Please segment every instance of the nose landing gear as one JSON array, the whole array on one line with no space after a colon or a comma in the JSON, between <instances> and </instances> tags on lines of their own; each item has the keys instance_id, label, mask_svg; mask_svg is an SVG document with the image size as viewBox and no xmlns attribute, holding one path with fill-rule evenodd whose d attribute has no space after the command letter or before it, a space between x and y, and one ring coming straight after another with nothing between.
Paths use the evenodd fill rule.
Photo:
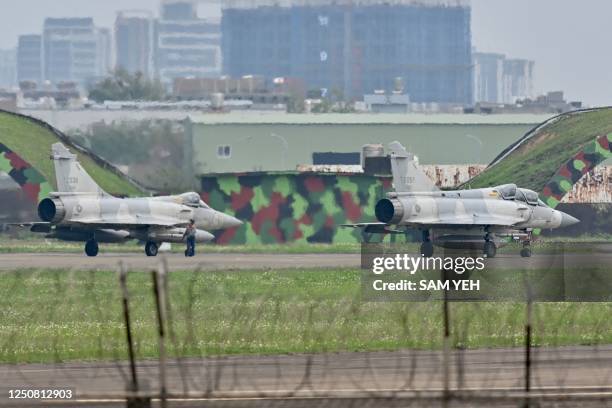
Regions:
<instances>
[{"instance_id":1,"label":"nose landing gear","mask_svg":"<svg viewBox=\"0 0 612 408\"><path fill-rule=\"evenodd\" d=\"M434 251L433 244L430 238L430 235L429 230L426 230L422 231L422 241L423 241L420 248L420 253L425 257L429 257L433 256Z\"/></svg>"},{"instance_id":2,"label":"nose landing gear","mask_svg":"<svg viewBox=\"0 0 612 408\"><path fill-rule=\"evenodd\" d=\"M530 240L526 240L524 241L523 242L523 247L520 252L521 257L531 257L532 253L531 249Z\"/></svg>"},{"instance_id":3,"label":"nose landing gear","mask_svg":"<svg viewBox=\"0 0 612 408\"><path fill-rule=\"evenodd\" d=\"M489 258L493 258L496 256L497 248L494 241L491 239L491 235L487 230L484 239L485 241L483 250L485 257Z\"/></svg>"}]
</instances>

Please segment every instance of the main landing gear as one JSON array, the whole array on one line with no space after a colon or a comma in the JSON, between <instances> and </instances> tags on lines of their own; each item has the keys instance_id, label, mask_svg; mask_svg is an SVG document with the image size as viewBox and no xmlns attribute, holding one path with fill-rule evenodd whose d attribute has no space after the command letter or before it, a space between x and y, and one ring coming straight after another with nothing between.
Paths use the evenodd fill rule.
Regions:
<instances>
[{"instance_id":1,"label":"main landing gear","mask_svg":"<svg viewBox=\"0 0 612 408\"><path fill-rule=\"evenodd\" d=\"M98 255L99 250L99 246L97 241L92 238L86 242L85 247L85 251L86 255L90 257L94 257ZM145 251L146 255L152 257L157 256L158 252L158 244L152 241L148 241L145 245Z\"/></svg>"},{"instance_id":2,"label":"main landing gear","mask_svg":"<svg viewBox=\"0 0 612 408\"><path fill-rule=\"evenodd\" d=\"M92 239L88 240L85 245L85 251L86 255L90 257L96 257L99 251L99 246L96 240L92 238Z\"/></svg>"},{"instance_id":3,"label":"main landing gear","mask_svg":"<svg viewBox=\"0 0 612 408\"><path fill-rule=\"evenodd\" d=\"M422 233L422 243L420 249L420 253L425 257L429 257L433 256L434 250L433 244L430 238L430 234L429 230L423 230Z\"/></svg>"},{"instance_id":4,"label":"main landing gear","mask_svg":"<svg viewBox=\"0 0 612 408\"><path fill-rule=\"evenodd\" d=\"M494 241L492 240L489 232L487 231L484 238L485 240L483 251L486 258L494 258L496 254L497 248Z\"/></svg>"},{"instance_id":5,"label":"main landing gear","mask_svg":"<svg viewBox=\"0 0 612 408\"><path fill-rule=\"evenodd\" d=\"M158 253L158 245L157 243L152 241L148 241L145 245L145 252L147 256L152 257L156 256Z\"/></svg>"}]
</instances>

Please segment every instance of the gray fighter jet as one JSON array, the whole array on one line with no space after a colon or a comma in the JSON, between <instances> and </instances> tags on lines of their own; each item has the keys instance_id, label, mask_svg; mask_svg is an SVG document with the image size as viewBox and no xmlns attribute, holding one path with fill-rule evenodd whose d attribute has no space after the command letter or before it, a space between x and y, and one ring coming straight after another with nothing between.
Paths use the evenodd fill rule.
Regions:
<instances>
[{"instance_id":1,"label":"gray fighter jet","mask_svg":"<svg viewBox=\"0 0 612 408\"><path fill-rule=\"evenodd\" d=\"M85 253L89 256L97 256L100 242L122 242L133 239L145 242L145 252L147 256L156 256L160 244L165 242L174 243L183 242L185 227L192 218L195 222L196 230L196 242L207 242L215 237L208 231L236 227L242 224L238 219L210 208L195 191L177 195L140 198L117 198L102 190L81 166L74 155L62 143L54 143L51 158L54 162L58 192L53 192L38 204L38 214L43 222L35 223L31 226L31 231L45 233L47 237L70 241L85 241Z\"/></svg>"},{"instance_id":2,"label":"gray fighter jet","mask_svg":"<svg viewBox=\"0 0 612 408\"><path fill-rule=\"evenodd\" d=\"M375 214L379 222L342 225L348 227L363 228L365 233L405 233L410 229L420 230L422 236L421 253L428 258L433 255L435 245L447 248L457 248L482 249L486 257L494 257L503 237L512 237L523 241L523 247L520 253L523 257L531 256L531 242L533 228L551 229L569 226L579 222L576 218L548 206L538 198L538 194L531 190L519 188L514 184L507 184L489 188L451 191L440 191L435 185L419 168L414 156L406 151L398 141L389 144L394 191L376 203Z\"/></svg>"}]
</instances>

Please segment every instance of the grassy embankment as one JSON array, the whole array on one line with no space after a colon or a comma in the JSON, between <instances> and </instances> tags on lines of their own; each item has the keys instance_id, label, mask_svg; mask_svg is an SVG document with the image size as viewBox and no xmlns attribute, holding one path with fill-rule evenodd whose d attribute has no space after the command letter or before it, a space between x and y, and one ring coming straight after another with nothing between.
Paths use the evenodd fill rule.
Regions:
<instances>
[{"instance_id":1,"label":"grassy embankment","mask_svg":"<svg viewBox=\"0 0 612 408\"><path fill-rule=\"evenodd\" d=\"M524 143L501 162L485 171L468 182L470 188L478 188L498 185L508 183L515 183L521 187L533 189L534 191L541 192L545 185L560 167L564 163L581 149L584 144L594 141L597 136L612 133L612 109L606 108L588 112L566 115L553 123L542 128L529 141Z\"/></svg>"},{"instance_id":2,"label":"grassy embankment","mask_svg":"<svg viewBox=\"0 0 612 408\"><path fill-rule=\"evenodd\" d=\"M361 300L360 271L342 270L301 270L210 272L202 273L172 272L169 277L170 302L173 319L169 355L194 356L237 354L265 354L303 352L331 352L343 350L389 350L401 348L435 349L441 347L442 309L440 302L419 303L401 302L365 302ZM76 360L109 360L127 358L117 275L111 272L23 271L4 274L0 284L0 362L42 362ZM534 305L534 345L612 344L612 303L543 303ZM494 347L517 347L523 344L525 305L520 303L450 303L453 343L471 348ZM130 273L128 280L131 297L132 321L138 358L154 358L157 354L155 312L149 273Z\"/></svg>"},{"instance_id":3,"label":"grassy embankment","mask_svg":"<svg viewBox=\"0 0 612 408\"><path fill-rule=\"evenodd\" d=\"M56 186L53 164L49 157L52 144L58 142L57 137L50 131L29 120L10 114L0 112L0 142L19 154L26 161L39 170L52 186ZM112 172L100 166L89 156L79 153L77 157L84 168L104 190L110 193L124 195L141 195L136 187ZM73 148L73 153L77 153Z\"/></svg>"}]
</instances>

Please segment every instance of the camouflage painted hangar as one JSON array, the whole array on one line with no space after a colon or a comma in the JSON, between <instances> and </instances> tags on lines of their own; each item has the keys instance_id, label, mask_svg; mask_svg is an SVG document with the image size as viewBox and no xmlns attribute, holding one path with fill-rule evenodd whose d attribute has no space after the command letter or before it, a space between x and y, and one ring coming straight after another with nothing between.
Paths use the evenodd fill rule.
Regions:
<instances>
[{"instance_id":1,"label":"camouflage painted hangar","mask_svg":"<svg viewBox=\"0 0 612 408\"><path fill-rule=\"evenodd\" d=\"M327 243L336 242L359 242L362 238L358 229L338 229L337 224L374 221L374 207L378 199L391 189L391 174L376 174L369 172L351 172L355 166L322 166L326 171L321 171L259 172L212 174L201 177L200 191L203 199L213 207L234 215L247 223L237 230L224 231L217 239L218 243L249 244L254 243L311 242ZM475 165L423 165L425 173L443 188L454 187L468 180L486 167Z\"/></svg>"},{"instance_id":2,"label":"camouflage painted hangar","mask_svg":"<svg viewBox=\"0 0 612 408\"><path fill-rule=\"evenodd\" d=\"M339 243L362 242L361 229L337 228L339 224L375 221L374 208L376 202L391 190L391 176L372 175L361 173L345 174L304 172L252 172L248 173L230 173L201 176L201 197L214 208L235 216L246 223L241 227L219 232L215 241L220 244L261 244L295 242L300 243ZM563 203L562 211L577 214L587 224L581 228L576 227L572 233L584 233L593 222L599 225L597 233L612 231L604 230L608 224L599 220L588 221L594 210L592 203L579 202ZM596 209L598 216L605 217L612 215L609 204L599 203L595 206L605 206L607 210ZM581 196L582 184L576 183L570 193L577 197ZM611 174L609 167L598 167L593 174ZM604 193L609 197L609 189L603 189ZM589 172L587 177L593 177Z\"/></svg>"},{"instance_id":3,"label":"camouflage painted hangar","mask_svg":"<svg viewBox=\"0 0 612 408\"><path fill-rule=\"evenodd\" d=\"M280 172L274 173L262 172L260 173L226 174L214 176L206 176L201 179L202 196L213 208L229 213L246 222L239 228L225 231L217 236L217 242L223 244L233 243L238 244L300 242L333 243L338 242L360 242L359 230L337 228L338 224L363 220L374 220L374 207L376 200L391 188L391 178L359 174L337 174Z\"/></svg>"}]
</instances>

